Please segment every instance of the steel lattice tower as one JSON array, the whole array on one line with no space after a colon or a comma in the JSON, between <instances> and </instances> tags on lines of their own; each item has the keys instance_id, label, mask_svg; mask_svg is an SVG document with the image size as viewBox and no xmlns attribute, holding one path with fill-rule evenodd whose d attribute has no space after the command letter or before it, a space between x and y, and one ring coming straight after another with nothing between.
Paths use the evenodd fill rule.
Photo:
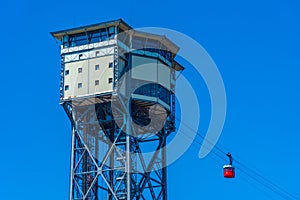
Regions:
<instances>
[{"instance_id":1,"label":"steel lattice tower","mask_svg":"<svg viewBox=\"0 0 300 200\"><path fill-rule=\"evenodd\" d=\"M175 130L175 72L184 69L174 59L179 48L164 36L135 31L121 19L107 22L50 33L60 42L61 47L60 102L71 122L72 128L71 170L70 177L70 200L122 200L140 199L167 200L166 149L167 136Z\"/></svg>"}]
</instances>

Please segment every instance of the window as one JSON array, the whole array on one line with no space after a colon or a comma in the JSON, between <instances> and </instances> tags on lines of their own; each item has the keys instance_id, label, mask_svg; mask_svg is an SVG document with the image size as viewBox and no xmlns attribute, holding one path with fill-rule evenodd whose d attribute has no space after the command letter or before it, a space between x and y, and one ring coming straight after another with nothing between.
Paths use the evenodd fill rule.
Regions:
<instances>
[{"instance_id":1,"label":"window","mask_svg":"<svg viewBox=\"0 0 300 200\"><path fill-rule=\"evenodd\" d=\"M113 63L111 61L109 64L109 68L112 68L113 67Z\"/></svg>"},{"instance_id":2,"label":"window","mask_svg":"<svg viewBox=\"0 0 300 200\"><path fill-rule=\"evenodd\" d=\"M78 83L78 88L82 88L82 83Z\"/></svg>"},{"instance_id":3,"label":"window","mask_svg":"<svg viewBox=\"0 0 300 200\"><path fill-rule=\"evenodd\" d=\"M90 43L94 43L99 42L100 38L100 31L98 30L93 31L89 32L90 38Z\"/></svg>"},{"instance_id":4,"label":"window","mask_svg":"<svg viewBox=\"0 0 300 200\"><path fill-rule=\"evenodd\" d=\"M97 57L101 54L100 53L99 51L96 51L95 55L96 53L96 57Z\"/></svg>"},{"instance_id":5,"label":"window","mask_svg":"<svg viewBox=\"0 0 300 200\"><path fill-rule=\"evenodd\" d=\"M100 30L100 36L101 34L100 39L101 41L105 41L107 39L108 35L106 28L104 28Z\"/></svg>"},{"instance_id":6,"label":"window","mask_svg":"<svg viewBox=\"0 0 300 200\"><path fill-rule=\"evenodd\" d=\"M65 85L65 91L68 91L69 89L69 85Z\"/></svg>"},{"instance_id":7,"label":"window","mask_svg":"<svg viewBox=\"0 0 300 200\"><path fill-rule=\"evenodd\" d=\"M95 80L95 86L99 85L99 80Z\"/></svg>"},{"instance_id":8,"label":"window","mask_svg":"<svg viewBox=\"0 0 300 200\"><path fill-rule=\"evenodd\" d=\"M108 79L108 83L112 83L112 80L114 79L110 78Z\"/></svg>"},{"instance_id":9,"label":"window","mask_svg":"<svg viewBox=\"0 0 300 200\"><path fill-rule=\"evenodd\" d=\"M79 67L78 69L78 73L82 73L82 67Z\"/></svg>"},{"instance_id":10,"label":"window","mask_svg":"<svg viewBox=\"0 0 300 200\"><path fill-rule=\"evenodd\" d=\"M69 40L68 35L64 35L66 36L63 36L62 40L63 46L64 48L68 48L69 46Z\"/></svg>"},{"instance_id":11,"label":"window","mask_svg":"<svg viewBox=\"0 0 300 200\"><path fill-rule=\"evenodd\" d=\"M99 70L99 65L97 65L99 64L95 65L95 70Z\"/></svg>"},{"instance_id":12,"label":"window","mask_svg":"<svg viewBox=\"0 0 300 200\"><path fill-rule=\"evenodd\" d=\"M84 54L79 54L79 59L82 59L83 55Z\"/></svg>"},{"instance_id":13,"label":"window","mask_svg":"<svg viewBox=\"0 0 300 200\"><path fill-rule=\"evenodd\" d=\"M69 70L65 70L65 75L69 75Z\"/></svg>"},{"instance_id":14,"label":"window","mask_svg":"<svg viewBox=\"0 0 300 200\"><path fill-rule=\"evenodd\" d=\"M108 31L109 37L109 38L113 38L113 37L115 34L115 27L109 27Z\"/></svg>"}]
</instances>

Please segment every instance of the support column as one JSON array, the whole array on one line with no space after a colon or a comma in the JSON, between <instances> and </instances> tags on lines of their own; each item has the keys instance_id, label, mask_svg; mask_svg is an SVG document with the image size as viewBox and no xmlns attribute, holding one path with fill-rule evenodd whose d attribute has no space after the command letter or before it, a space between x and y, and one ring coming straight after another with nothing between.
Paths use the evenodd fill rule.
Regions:
<instances>
[{"instance_id":1,"label":"support column","mask_svg":"<svg viewBox=\"0 0 300 200\"><path fill-rule=\"evenodd\" d=\"M72 126L72 135L71 152L70 169L70 184L69 182L70 186L69 195L69 200L72 200L73 198L74 185L73 181L74 175L74 158L75 150L74 152L75 144L75 129L73 124Z\"/></svg>"},{"instance_id":2,"label":"support column","mask_svg":"<svg viewBox=\"0 0 300 200\"><path fill-rule=\"evenodd\" d=\"M126 114L126 168L125 166L126 172L126 182L127 198L125 199L130 200L131 200L131 168L131 164L130 147L130 116L127 116L130 114Z\"/></svg>"}]
</instances>

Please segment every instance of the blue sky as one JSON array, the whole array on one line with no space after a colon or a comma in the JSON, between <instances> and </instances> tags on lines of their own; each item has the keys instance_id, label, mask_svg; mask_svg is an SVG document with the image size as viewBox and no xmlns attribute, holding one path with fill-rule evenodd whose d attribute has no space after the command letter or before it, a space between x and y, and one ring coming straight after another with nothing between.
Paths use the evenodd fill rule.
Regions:
<instances>
[{"instance_id":1,"label":"blue sky","mask_svg":"<svg viewBox=\"0 0 300 200\"><path fill-rule=\"evenodd\" d=\"M70 124L59 103L59 48L49 32L114 19L122 18L135 28L151 26L173 29L192 37L204 47L216 63L223 78L227 95L227 117L222 135L217 145L232 152L242 162L257 170L292 193L300 195L299 187L300 171L299 143L300 139L300 92L300 61L299 56L300 36L300 4L297 0L277 1L231 1L183 1L179 2L167 0L138 1L134 0L116 1L17 1L4 1L0 7L2 47L1 51L2 77L0 81L2 113L0 117L2 142L0 167L1 175L0 187L1 199L18 200L62 200L68 198L70 133ZM270 191L262 188L263 192L256 189L261 186L237 170L237 179L229 180L222 178L222 164L209 157L199 160L198 155L198 147L195 143L179 160L171 165L168 170L168 192L170 200L193 199L252 199L281 199Z\"/></svg>"}]
</instances>

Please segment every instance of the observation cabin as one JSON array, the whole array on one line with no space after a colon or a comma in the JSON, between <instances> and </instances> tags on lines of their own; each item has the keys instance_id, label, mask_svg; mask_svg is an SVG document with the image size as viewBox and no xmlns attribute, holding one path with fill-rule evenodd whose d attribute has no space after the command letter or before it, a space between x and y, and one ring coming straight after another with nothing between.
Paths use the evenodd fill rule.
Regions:
<instances>
[{"instance_id":1,"label":"observation cabin","mask_svg":"<svg viewBox=\"0 0 300 200\"><path fill-rule=\"evenodd\" d=\"M157 104L163 107L174 119L175 105L175 92L176 72L181 71L185 68L175 61L176 54L180 48L165 36L133 30L134 29L121 19L101 23L64 30L50 33L60 42L61 48L60 99L61 104L76 100L79 106L89 104L89 98L95 98L98 104L106 101L110 101L112 96L120 93L126 93L131 92L131 98L134 103L133 107L140 106L148 107L152 105ZM124 74L129 75L130 79L122 80Z\"/></svg>"}]
</instances>

